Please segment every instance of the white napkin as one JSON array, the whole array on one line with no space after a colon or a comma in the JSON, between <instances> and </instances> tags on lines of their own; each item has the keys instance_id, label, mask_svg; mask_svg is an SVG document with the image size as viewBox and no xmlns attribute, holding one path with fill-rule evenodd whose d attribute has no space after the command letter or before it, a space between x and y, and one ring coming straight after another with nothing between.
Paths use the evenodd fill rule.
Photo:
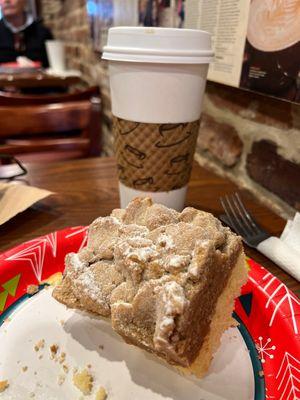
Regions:
<instances>
[{"instance_id":1,"label":"white napkin","mask_svg":"<svg viewBox=\"0 0 300 400\"><path fill-rule=\"evenodd\" d=\"M60 71L49 68L47 68L45 72L50 75L54 76L63 77L81 77L82 75L81 71L72 69L64 70L65 71Z\"/></svg>"},{"instance_id":2,"label":"white napkin","mask_svg":"<svg viewBox=\"0 0 300 400\"><path fill-rule=\"evenodd\" d=\"M300 282L300 213L296 213L293 220L288 220L288 221L280 237L271 237L265 240L258 245L257 249L266 256L279 266L285 271L291 275Z\"/></svg>"},{"instance_id":3,"label":"white napkin","mask_svg":"<svg viewBox=\"0 0 300 400\"><path fill-rule=\"evenodd\" d=\"M20 67L34 67L35 65L35 63L31 60L28 58L24 56L20 56L16 58L16 60Z\"/></svg>"}]
</instances>

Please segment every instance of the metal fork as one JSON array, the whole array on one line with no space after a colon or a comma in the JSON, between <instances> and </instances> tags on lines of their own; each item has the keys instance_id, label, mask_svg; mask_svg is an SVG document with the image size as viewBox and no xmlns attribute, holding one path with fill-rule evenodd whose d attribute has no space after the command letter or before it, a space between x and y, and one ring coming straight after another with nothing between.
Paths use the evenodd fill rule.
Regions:
<instances>
[{"instance_id":1,"label":"metal fork","mask_svg":"<svg viewBox=\"0 0 300 400\"><path fill-rule=\"evenodd\" d=\"M220 199L222 205L226 214L221 215L220 219L233 229L237 233L241 236L243 240L247 245L256 249L274 262L285 271L291 275L300 282L300 268L299 253L279 238L271 235L261 228L247 210L242 202L238 193L234 193L233 195L224 197Z\"/></svg>"},{"instance_id":2,"label":"metal fork","mask_svg":"<svg viewBox=\"0 0 300 400\"><path fill-rule=\"evenodd\" d=\"M271 235L261 228L254 219L251 215L246 209L238 193L237 192L232 195L227 195L220 199L223 208L226 214L222 214L220 218L225 224L229 226L237 233L241 236L246 244L251 247L257 248L258 244L271 236Z\"/></svg>"}]
</instances>

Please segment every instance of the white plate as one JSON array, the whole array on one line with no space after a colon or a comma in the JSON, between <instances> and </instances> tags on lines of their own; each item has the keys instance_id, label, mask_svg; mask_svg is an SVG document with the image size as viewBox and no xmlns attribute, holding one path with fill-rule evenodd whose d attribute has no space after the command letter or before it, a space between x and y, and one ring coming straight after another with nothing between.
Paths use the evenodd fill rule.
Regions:
<instances>
[{"instance_id":1,"label":"white plate","mask_svg":"<svg viewBox=\"0 0 300 400\"><path fill-rule=\"evenodd\" d=\"M203 380L182 377L173 369L149 354L135 347L125 344L111 328L108 322L77 312L69 310L51 297L51 290L44 290L20 305L0 327L0 380L8 378L10 387L0 395L1 400L30 400L30 394L35 393L34 400L72 400L80 399L81 393L72 383L73 368L76 367L80 370L90 364L92 373L95 379L93 393L84 399L95 399L96 388L103 385L108 393L108 400L157 400L161 399L176 400L254 400L254 375L248 350L238 328L231 328L223 335L221 347L215 356L208 375ZM57 378L63 373L61 364L50 359L49 347L53 344L58 344L60 351L66 352L66 363L70 370L64 383L60 386ZM34 345L41 339L45 339L45 347L38 352L34 351ZM21 371L24 366L29 367L26 372ZM103 350L98 346L104 346ZM39 359L40 354L44 357Z\"/></svg>"}]
</instances>

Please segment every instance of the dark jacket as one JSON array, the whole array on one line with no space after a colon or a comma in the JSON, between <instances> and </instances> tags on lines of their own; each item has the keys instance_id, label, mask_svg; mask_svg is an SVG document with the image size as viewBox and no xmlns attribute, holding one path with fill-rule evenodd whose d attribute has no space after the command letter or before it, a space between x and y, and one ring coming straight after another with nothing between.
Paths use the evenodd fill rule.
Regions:
<instances>
[{"instance_id":1,"label":"dark jacket","mask_svg":"<svg viewBox=\"0 0 300 400\"><path fill-rule=\"evenodd\" d=\"M41 22L37 20L35 21L21 32L19 33L14 33L7 27L2 19L0 22L0 63L14 62L18 56L25 56L33 61L40 61L45 68L49 66L45 45L45 41L53 38L50 30L45 27Z\"/></svg>"}]
</instances>

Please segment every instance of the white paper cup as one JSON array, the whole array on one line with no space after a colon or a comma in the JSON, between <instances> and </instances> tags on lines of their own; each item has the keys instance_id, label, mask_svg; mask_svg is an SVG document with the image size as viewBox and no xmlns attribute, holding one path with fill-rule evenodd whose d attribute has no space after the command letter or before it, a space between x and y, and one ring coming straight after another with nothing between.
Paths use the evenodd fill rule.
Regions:
<instances>
[{"instance_id":1,"label":"white paper cup","mask_svg":"<svg viewBox=\"0 0 300 400\"><path fill-rule=\"evenodd\" d=\"M125 27L116 27L109 30L107 46L104 46L103 59L109 60L109 70L112 110L113 115L124 120L144 123L167 124L186 123L196 121L200 118L203 97L206 81L208 66L213 57L210 34L199 30L164 28ZM120 187L121 207L125 207L131 199L139 195L150 195L154 201L161 203L178 210L183 209L186 192L186 186L175 190L150 192L137 190L136 188L128 187L121 183Z\"/></svg>"},{"instance_id":2,"label":"white paper cup","mask_svg":"<svg viewBox=\"0 0 300 400\"><path fill-rule=\"evenodd\" d=\"M66 70L66 62L65 51L65 47L63 42L59 40L47 40L45 44L50 67L53 71L58 72L62 72Z\"/></svg>"}]
</instances>

